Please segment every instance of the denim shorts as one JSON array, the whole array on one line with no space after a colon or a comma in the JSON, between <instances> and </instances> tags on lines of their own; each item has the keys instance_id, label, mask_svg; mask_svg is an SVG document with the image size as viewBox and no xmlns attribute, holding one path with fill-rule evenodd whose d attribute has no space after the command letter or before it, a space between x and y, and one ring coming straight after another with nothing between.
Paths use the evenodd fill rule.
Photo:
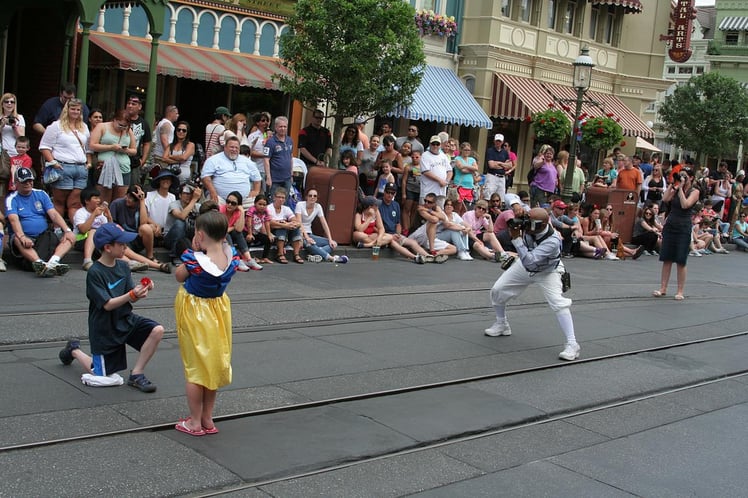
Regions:
<instances>
[{"instance_id":1,"label":"denim shorts","mask_svg":"<svg viewBox=\"0 0 748 498\"><path fill-rule=\"evenodd\" d=\"M62 167L61 176L59 180L53 184L53 188L63 190L84 189L87 185L88 171L85 164L59 163Z\"/></svg>"}]
</instances>

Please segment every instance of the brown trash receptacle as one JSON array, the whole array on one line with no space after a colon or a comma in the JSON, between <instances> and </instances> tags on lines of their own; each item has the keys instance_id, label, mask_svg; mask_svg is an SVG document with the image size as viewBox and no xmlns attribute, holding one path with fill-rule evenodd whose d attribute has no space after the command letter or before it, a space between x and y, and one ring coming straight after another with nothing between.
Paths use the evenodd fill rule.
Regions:
<instances>
[{"instance_id":1,"label":"brown trash receptacle","mask_svg":"<svg viewBox=\"0 0 748 498\"><path fill-rule=\"evenodd\" d=\"M639 198L635 190L609 190L608 203L613 206L613 229L619 233L619 240L624 243L630 243L632 237L634 224L635 223Z\"/></svg>"},{"instance_id":2,"label":"brown trash receptacle","mask_svg":"<svg viewBox=\"0 0 748 498\"><path fill-rule=\"evenodd\" d=\"M316 189L318 194L317 202L322 205L333 239L339 244L350 245L352 241L353 226L358 198L358 178L356 174L350 171L319 167L314 167L309 170L306 178L305 187L307 191L312 188ZM316 220L313 225L314 234L325 236Z\"/></svg>"},{"instance_id":3,"label":"brown trash receptacle","mask_svg":"<svg viewBox=\"0 0 748 498\"><path fill-rule=\"evenodd\" d=\"M585 195L585 203L588 205L596 205L603 209L608 203L608 196L610 191L608 187L593 185L587 188Z\"/></svg>"}]
</instances>

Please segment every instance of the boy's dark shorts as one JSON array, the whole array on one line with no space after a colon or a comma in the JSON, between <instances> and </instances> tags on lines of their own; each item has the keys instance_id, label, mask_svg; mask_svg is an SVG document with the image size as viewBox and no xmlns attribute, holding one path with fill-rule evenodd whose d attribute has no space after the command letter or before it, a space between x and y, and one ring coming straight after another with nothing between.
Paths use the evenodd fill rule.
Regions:
<instances>
[{"instance_id":1,"label":"boy's dark shorts","mask_svg":"<svg viewBox=\"0 0 748 498\"><path fill-rule=\"evenodd\" d=\"M136 350L140 351L144 343L148 338L153 329L159 325L154 320L137 315L133 315L134 323L124 343L114 350L104 354L92 354L92 369L95 375L106 376L127 369L126 345L130 346Z\"/></svg>"}]
</instances>

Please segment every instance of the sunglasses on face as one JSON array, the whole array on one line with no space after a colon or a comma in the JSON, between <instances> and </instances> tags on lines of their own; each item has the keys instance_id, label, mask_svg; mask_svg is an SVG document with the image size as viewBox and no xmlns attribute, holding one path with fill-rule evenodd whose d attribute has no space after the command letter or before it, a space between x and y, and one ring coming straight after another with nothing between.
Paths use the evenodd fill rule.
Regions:
<instances>
[{"instance_id":1,"label":"sunglasses on face","mask_svg":"<svg viewBox=\"0 0 748 498\"><path fill-rule=\"evenodd\" d=\"M239 202L231 200L227 200L226 203L228 205L233 206L237 206Z\"/></svg>"},{"instance_id":2,"label":"sunglasses on face","mask_svg":"<svg viewBox=\"0 0 748 498\"><path fill-rule=\"evenodd\" d=\"M3 103L12 104L16 103L15 102L15 100L6 100L4 101L3 102Z\"/></svg>"},{"instance_id":3,"label":"sunglasses on face","mask_svg":"<svg viewBox=\"0 0 748 498\"><path fill-rule=\"evenodd\" d=\"M180 128L176 129L176 132L185 132L186 134L187 130L188 129L183 128Z\"/></svg>"}]
</instances>

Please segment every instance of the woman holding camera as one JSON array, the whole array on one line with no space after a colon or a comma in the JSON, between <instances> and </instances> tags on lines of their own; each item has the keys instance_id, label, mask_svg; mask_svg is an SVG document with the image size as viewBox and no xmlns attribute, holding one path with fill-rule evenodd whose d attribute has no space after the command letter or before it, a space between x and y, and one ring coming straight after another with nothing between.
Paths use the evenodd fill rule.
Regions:
<instances>
[{"instance_id":1,"label":"woman holding camera","mask_svg":"<svg viewBox=\"0 0 748 498\"><path fill-rule=\"evenodd\" d=\"M666 296L672 265L675 261L677 268L677 290L674 298L679 301L685 299L683 294L687 275L686 264L688 256L692 230L691 212L693 207L699 199L699 190L693 187L694 171L684 168L666 189L663 195L663 202L671 202L671 208L662 231L662 240L659 260L663 263L661 273L661 283L660 288L652 293L654 297L662 297Z\"/></svg>"},{"instance_id":2,"label":"woman holding camera","mask_svg":"<svg viewBox=\"0 0 748 498\"><path fill-rule=\"evenodd\" d=\"M17 113L17 99L15 95L11 93L4 93L1 98L2 104L2 110L0 116L0 130L2 137L2 167L0 171L4 170L10 173L10 158L17 155L15 144L16 138L25 135L25 121L23 116Z\"/></svg>"},{"instance_id":3,"label":"woman holding camera","mask_svg":"<svg viewBox=\"0 0 748 498\"><path fill-rule=\"evenodd\" d=\"M185 121L178 121L175 126L175 131L174 138L168 149L164 154L164 160L174 169L179 168L179 172L173 171L179 178L179 186L185 183L190 179L191 173L191 166L196 144L190 141L190 129L189 124Z\"/></svg>"}]
</instances>

